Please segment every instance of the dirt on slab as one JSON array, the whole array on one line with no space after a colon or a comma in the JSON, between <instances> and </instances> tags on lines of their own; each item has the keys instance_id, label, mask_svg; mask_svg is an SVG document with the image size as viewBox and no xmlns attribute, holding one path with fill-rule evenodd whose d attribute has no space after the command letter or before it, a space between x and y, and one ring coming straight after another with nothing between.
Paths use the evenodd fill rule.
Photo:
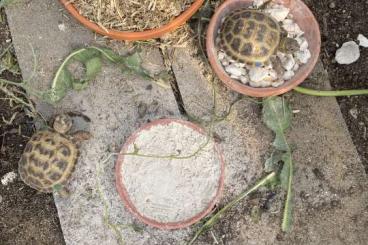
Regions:
<instances>
[{"instance_id":1,"label":"dirt on slab","mask_svg":"<svg viewBox=\"0 0 368 245\"><path fill-rule=\"evenodd\" d=\"M368 89L368 85L367 81L368 77L368 48L360 48L361 53L358 61L349 65L339 65L334 59L336 51L344 42L357 40L358 34L362 34L368 38L368 21L366 14L368 11L368 0L362 0L349 1L335 0L324 1L316 0L305 0L305 2L312 10L319 22L322 36L321 58L324 66L328 71L331 83L334 89L338 90L349 89ZM338 102L351 135L365 168L368 173L368 134L367 130L368 124L368 96L354 96L352 97L344 97L338 98Z\"/></svg>"},{"instance_id":2,"label":"dirt on slab","mask_svg":"<svg viewBox=\"0 0 368 245\"><path fill-rule=\"evenodd\" d=\"M3 178L5 174L13 173L17 174L14 180L4 184L0 182L0 244L3 245L56 244L54 245L64 244L63 238L53 198L51 194L41 194L23 183L17 173L19 159L23 151L24 146L34 130L32 119L26 115L25 108L4 98L9 98L2 91L0 93L0 178ZM0 9L0 53L8 47L11 43L11 38L4 12ZM20 80L22 76L5 71L0 74L0 78L16 81ZM15 90L10 86L6 86L11 91Z\"/></svg>"}]
</instances>

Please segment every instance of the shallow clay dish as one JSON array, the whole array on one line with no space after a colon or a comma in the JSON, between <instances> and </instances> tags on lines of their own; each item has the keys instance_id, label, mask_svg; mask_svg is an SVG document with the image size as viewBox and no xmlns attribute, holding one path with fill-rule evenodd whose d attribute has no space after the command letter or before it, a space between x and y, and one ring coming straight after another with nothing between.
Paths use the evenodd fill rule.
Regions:
<instances>
[{"instance_id":1,"label":"shallow clay dish","mask_svg":"<svg viewBox=\"0 0 368 245\"><path fill-rule=\"evenodd\" d=\"M178 28L191 18L203 4L204 0L195 0L190 7L183 12L173 20L167 24L159 28L137 32L121 31L117 31L112 29L108 29L107 31L85 17L79 14L78 10L73 5L70 0L59 0L69 13L82 24L91 30L105 36L118 40L131 40L129 41L144 40L151 39L160 37L167 33L173 31Z\"/></svg>"},{"instance_id":2,"label":"shallow clay dish","mask_svg":"<svg viewBox=\"0 0 368 245\"><path fill-rule=\"evenodd\" d=\"M229 88L239 93L251 96L258 97L276 96L288 92L301 83L307 78L314 68L318 60L320 50L321 42L319 25L310 9L300 0L274 0L275 3L281 4L290 9L290 13L294 16L294 21L300 26L301 30L305 32L305 37L309 44L309 49L311 53L311 57L306 65L305 64L298 70L293 78L287 81L282 85L278 87L255 88L244 84L231 78L225 71L217 57L218 51L217 45L215 43L217 32L221 24L222 19L234 10L244 7L250 6L253 2L253 0L228 0L220 6L211 19L207 33L206 45L208 57L211 65L214 71L220 79Z\"/></svg>"},{"instance_id":3,"label":"shallow clay dish","mask_svg":"<svg viewBox=\"0 0 368 245\"><path fill-rule=\"evenodd\" d=\"M127 163L128 157L124 156L124 153L130 152L130 148L136 143L142 132L148 132L158 126L167 126L171 124L176 123L186 127L193 131L197 132L201 135L205 136L206 134L204 130L198 126L190 122L176 119L160 119L145 125L132 134L125 143L117 160L115 168L116 180L116 185L119 195L127 209L136 217L143 222L151 226L162 229L178 229L187 227L197 222L211 212L214 206L218 201L222 193L224 182L224 164L223 155L215 141L213 144L213 150L215 153L215 159L217 159L219 165L217 165L218 175L215 179L216 186L212 187L213 194L203 206L206 206L200 212L191 214L191 217L183 220L172 222L161 222L149 217L138 210L138 206L134 204L128 190L129 183L126 183L127 179L123 179L127 172L124 175L122 170ZM165 171L159 171L161 179L165 179L162 174ZM156 179L156 175L148 174L151 178ZM145 186L138 181L137 186ZM185 194L193 195L192 191ZM149 145L155 147L155 142ZM130 178L135 179L134 175L131 175ZM158 145L158 148L167 146ZM174 165L170 165L171 168L176 166ZM145 185L150 186L154 189L153 185ZM167 147L171 147L169 142ZM165 195L170 195L170 193L165 193ZM142 167L146 165L138 165ZM205 179L207 175L202 177ZM182 143L178 142L179 146ZM201 204L204 199L201 199ZM137 168L141 171L140 167ZM153 164L151 161L149 164ZM165 168L161 170L167 170Z\"/></svg>"}]
</instances>

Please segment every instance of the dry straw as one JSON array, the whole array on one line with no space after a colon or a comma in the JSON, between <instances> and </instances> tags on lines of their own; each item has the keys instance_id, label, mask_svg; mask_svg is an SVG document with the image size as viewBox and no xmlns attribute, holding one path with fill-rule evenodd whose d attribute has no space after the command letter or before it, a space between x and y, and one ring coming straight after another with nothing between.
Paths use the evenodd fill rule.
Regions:
<instances>
[{"instance_id":1,"label":"dry straw","mask_svg":"<svg viewBox=\"0 0 368 245\"><path fill-rule=\"evenodd\" d=\"M168 23L177 16L188 8L192 4L193 0L73 0L71 1L79 11L80 14L95 22L103 29L114 29L122 31L142 31L157 28Z\"/></svg>"}]
</instances>

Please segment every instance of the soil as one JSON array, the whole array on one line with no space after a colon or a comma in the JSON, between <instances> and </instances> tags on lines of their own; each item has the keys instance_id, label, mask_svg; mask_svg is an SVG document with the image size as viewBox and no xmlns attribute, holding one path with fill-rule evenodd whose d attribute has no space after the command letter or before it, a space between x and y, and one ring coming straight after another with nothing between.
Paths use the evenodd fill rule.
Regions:
<instances>
[{"instance_id":1,"label":"soil","mask_svg":"<svg viewBox=\"0 0 368 245\"><path fill-rule=\"evenodd\" d=\"M368 48L361 48L361 56L358 61L350 65L340 65L334 62L334 56L338 45L351 40L355 40L360 32L368 37L368 27L365 15L368 10L368 0L347 1L337 0L332 1L306 0L304 2L310 7L315 14L321 27L322 35L322 46L321 59L329 74L332 85L335 89L352 89L367 88L366 78L368 77ZM64 244L55 206L51 195L41 194L27 186L18 177L14 182L6 186L0 185L0 238L1 244ZM0 99L0 177L11 171L17 172L17 164L26 141L33 131L33 126L31 121L20 107L10 107L6 101ZM368 102L367 97L344 97L337 99L340 106L354 142L360 155L367 172L368 172L368 143L367 139L368 113ZM2 50L10 35L5 22L0 22L0 46ZM8 120L15 112L19 112L11 125L7 125L2 121L1 116ZM6 73L2 77L16 80L20 78ZM0 98L5 96L1 93Z\"/></svg>"},{"instance_id":2,"label":"soil","mask_svg":"<svg viewBox=\"0 0 368 245\"><path fill-rule=\"evenodd\" d=\"M325 69L327 69L333 88L337 90L348 89L368 89L367 81L368 75L368 48L361 48L361 55L358 61L350 65L341 65L335 62L334 58L336 50L345 42L350 41L356 41L358 34L362 34L368 37L368 22L366 16L368 9L368 0L347 1L337 0L330 1L310 0L305 0L305 2L312 10L318 20L320 25L322 38L321 57ZM367 96L354 96L352 97L344 97L338 98L338 102L351 135L365 168L368 173L368 134L367 130L368 124L368 101Z\"/></svg>"},{"instance_id":3,"label":"soil","mask_svg":"<svg viewBox=\"0 0 368 245\"><path fill-rule=\"evenodd\" d=\"M16 179L7 185L0 184L0 245L47 244L64 244L56 209L53 198L51 194L41 194L25 185L17 175ZM18 162L26 142L33 133L33 124L31 118L27 117L23 108L15 105L11 106L7 100L0 100L0 178L12 171L17 173ZM0 10L2 20L0 24L0 46L2 50L9 45L11 37L5 19L5 14ZM0 77L6 79L14 81L20 80L21 76L16 76L8 72L3 72ZM8 120L16 113L17 113L12 123L8 126L1 118ZM0 98L7 97L0 91Z\"/></svg>"}]
</instances>

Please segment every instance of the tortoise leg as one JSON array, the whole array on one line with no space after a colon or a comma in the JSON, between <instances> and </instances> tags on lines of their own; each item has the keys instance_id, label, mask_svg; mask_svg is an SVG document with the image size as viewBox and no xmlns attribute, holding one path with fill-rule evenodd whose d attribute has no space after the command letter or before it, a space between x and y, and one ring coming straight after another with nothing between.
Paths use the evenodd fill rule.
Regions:
<instances>
[{"instance_id":1,"label":"tortoise leg","mask_svg":"<svg viewBox=\"0 0 368 245\"><path fill-rule=\"evenodd\" d=\"M71 140L78 146L80 146L81 142L87 140L91 138L92 136L89 132L85 131L77 131L71 135Z\"/></svg>"},{"instance_id":2,"label":"tortoise leg","mask_svg":"<svg viewBox=\"0 0 368 245\"><path fill-rule=\"evenodd\" d=\"M70 196L70 192L69 191L66 187L62 187L57 193L63 198L66 198Z\"/></svg>"},{"instance_id":3,"label":"tortoise leg","mask_svg":"<svg viewBox=\"0 0 368 245\"><path fill-rule=\"evenodd\" d=\"M87 122L89 122L92 120L89 117L82 113L77 111L69 111L65 114L67 114L71 117L80 117Z\"/></svg>"}]
</instances>

